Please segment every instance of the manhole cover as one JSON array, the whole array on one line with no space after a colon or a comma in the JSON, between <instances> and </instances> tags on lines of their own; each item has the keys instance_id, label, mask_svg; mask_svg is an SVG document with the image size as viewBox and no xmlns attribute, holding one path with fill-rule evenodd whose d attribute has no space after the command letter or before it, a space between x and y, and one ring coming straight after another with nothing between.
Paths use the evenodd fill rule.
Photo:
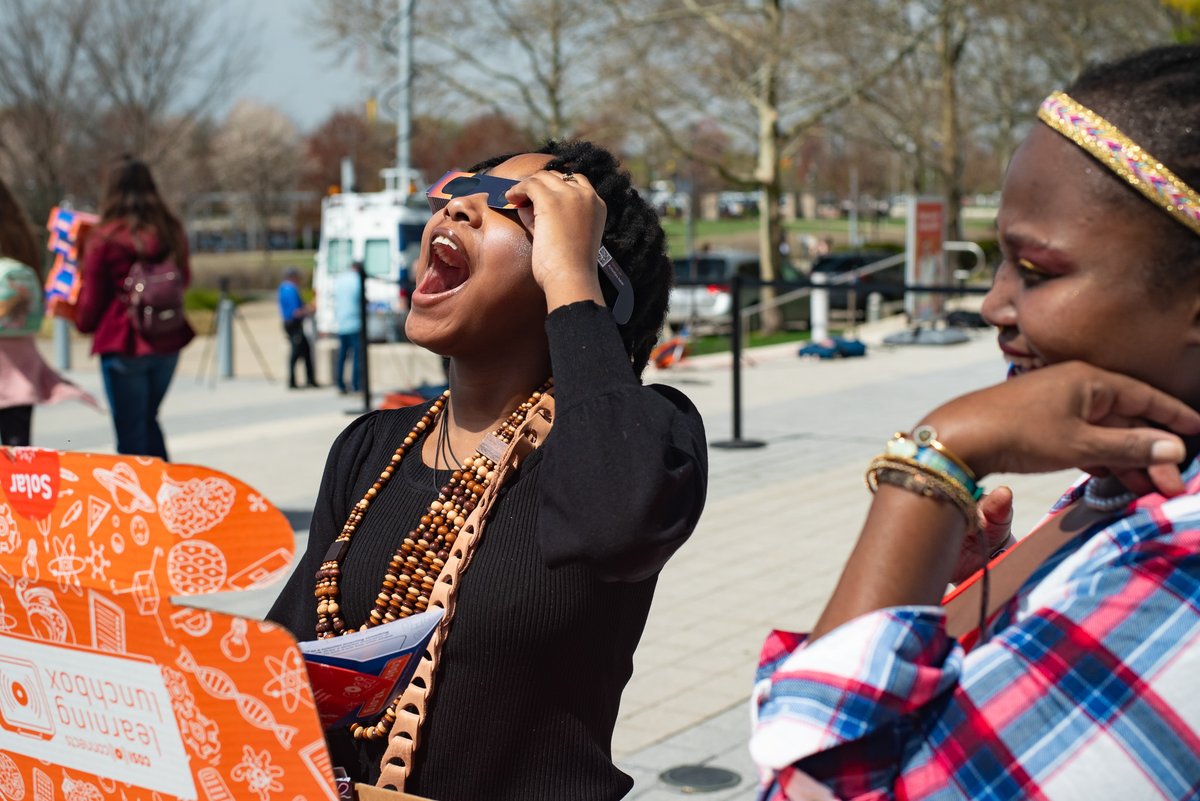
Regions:
<instances>
[{"instance_id":1,"label":"manhole cover","mask_svg":"<svg viewBox=\"0 0 1200 801\"><path fill-rule=\"evenodd\" d=\"M722 768L698 765L686 765L671 768L660 774L660 779L668 785L679 788L683 793L693 793L710 792L734 787L741 781L740 776L735 772Z\"/></svg>"}]
</instances>

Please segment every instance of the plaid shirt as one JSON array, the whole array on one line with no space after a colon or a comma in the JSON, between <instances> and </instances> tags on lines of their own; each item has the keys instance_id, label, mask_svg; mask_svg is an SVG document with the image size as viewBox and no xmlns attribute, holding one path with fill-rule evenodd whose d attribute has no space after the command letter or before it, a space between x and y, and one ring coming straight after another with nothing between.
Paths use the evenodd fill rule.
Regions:
<instances>
[{"instance_id":1,"label":"plaid shirt","mask_svg":"<svg viewBox=\"0 0 1200 801\"><path fill-rule=\"evenodd\" d=\"M761 772L760 800L903 798L912 801L955 799L1200 799L1200 459L1185 472L1188 494L1168 501L1157 494L1142 498L1119 519L1083 533L1042 565L990 625L991 638L968 653L946 633L942 611L935 607L894 607L858 617L807 647L802 636L774 631L764 646L753 704L757 715L750 750ZM1082 494L1082 483L1064 495L1050 512L1055 514Z\"/></svg>"}]
</instances>

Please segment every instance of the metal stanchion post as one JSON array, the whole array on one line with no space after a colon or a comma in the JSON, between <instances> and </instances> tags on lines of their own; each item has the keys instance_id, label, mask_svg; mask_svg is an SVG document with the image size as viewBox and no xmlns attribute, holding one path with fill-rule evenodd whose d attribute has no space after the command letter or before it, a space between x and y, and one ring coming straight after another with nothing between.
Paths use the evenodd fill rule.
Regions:
<instances>
[{"instance_id":1,"label":"metal stanchion post","mask_svg":"<svg viewBox=\"0 0 1200 801\"><path fill-rule=\"evenodd\" d=\"M359 307L361 323L360 327L358 357L361 361L361 368L362 408L357 410L347 410L347 414L365 414L372 411L369 370L369 359L368 348L369 344L367 308L367 292L365 266L359 264L358 269L360 282Z\"/></svg>"},{"instance_id":2,"label":"metal stanchion post","mask_svg":"<svg viewBox=\"0 0 1200 801\"><path fill-rule=\"evenodd\" d=\"M56 358L56 365L59 370L67 371L71 369L71 333L72 324L70 320L62 317L55 317L53 328L53 341Z\"/></svg>"},{"instance_id":3,"label":"metal stanchion post","mask_svg":"<svg viewBox=\"0 0 1200 801\"><path fill-rule=\"evenodd\" d=\"M233 331L234 302L229 297L223 281L217 311L217 344L218 374L220 378L227 379L232 378L234 374Z\"/></svg>"},{"instance_id":4,"label":"metal stanchion post","mask_svg":"<svg viewBox=\"0 0 1200 801\"><path fill-rule=\"evenodd\" d=\"M866 310L866 321L869 323L876 323L882 318L882 295L878 292L872 292L868 294Z\"/></svg>"},{"instance_id":5,"label":"metal stanchion post","mask_svg":"<svg viewBox=\"0 0 1200 801\"><path fill-rule=\"evenodd\" d=\"M742 438L741 377L742 353L741 314L741 276L735 273L732 278L730 290L731 298L731 331L733 412L732 429L733 435L731 440L712 443L712 447L728 449L743 449L763 447L767 443L757 440L747 440Z\"/></svg>"},{"instance_id":6,"label":"metal stanchion post","mask_svg":"<svg viewBox=\"0 0 1200 801\"><path fill-rule=\"evenodd\" d=\"M823 286L826 282L827 276L821 272L814 271L811 276L811 281L814 286L810 299L811 341L816 342L828 339L829 299L829 292Z\"/></svg>"}]
</instances>

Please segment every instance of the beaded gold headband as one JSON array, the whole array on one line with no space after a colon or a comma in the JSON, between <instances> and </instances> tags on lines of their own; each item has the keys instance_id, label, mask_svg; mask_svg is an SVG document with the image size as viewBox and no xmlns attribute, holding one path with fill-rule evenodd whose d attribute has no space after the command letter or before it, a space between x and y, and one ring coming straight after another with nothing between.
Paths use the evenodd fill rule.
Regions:
<instances>
[{"instance_id":1,"label":"beaded gold headband","mask_svg":"<svg viewBox=\"0 0 1200 801\"><path fill-rule=\"evenodd\" d=\"M1043 100L1038 113L1039 118L1053 129L1093 156L1146 197L1195 233L1200 236L1200 194L1175 175L1172 171L1140 147L1114 125L1059 90Z\"/></svg>"}]
</instances>

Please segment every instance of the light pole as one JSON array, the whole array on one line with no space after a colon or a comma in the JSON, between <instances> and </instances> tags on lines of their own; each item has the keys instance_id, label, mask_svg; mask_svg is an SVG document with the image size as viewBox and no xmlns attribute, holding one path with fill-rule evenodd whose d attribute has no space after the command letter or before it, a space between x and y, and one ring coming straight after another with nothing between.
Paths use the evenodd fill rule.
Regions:
<instances>
[{"instance_id":1,"label":"light pole","mask_svg":"<svg viewBox=\"0 0 1200 801\"><path fill-rule=\"evenodd\" d=\"M398 50L399 62L399 98L397 118L396 164L398 171L398 180L402 193L407 191L411 158L412 77L413 11L416 0L398 0L399 6Z\"/></svg>"}]
</instances>

